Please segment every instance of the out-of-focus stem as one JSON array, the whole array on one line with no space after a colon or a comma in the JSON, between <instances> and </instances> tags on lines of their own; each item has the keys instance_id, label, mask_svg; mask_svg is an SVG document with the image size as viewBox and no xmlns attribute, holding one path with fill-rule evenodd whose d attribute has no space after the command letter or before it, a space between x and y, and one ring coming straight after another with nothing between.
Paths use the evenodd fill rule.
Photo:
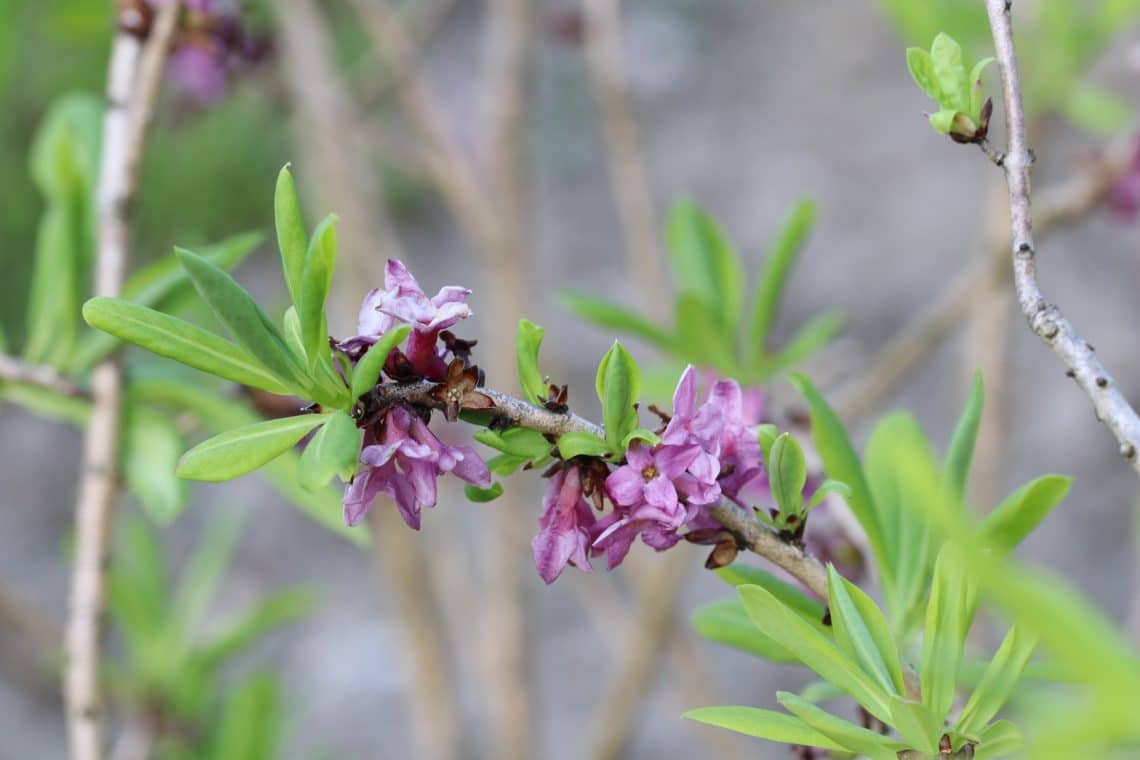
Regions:
<instances>
[{"instance_id":1,"label":"out-of-focus stem","mask_svg":"<svg viewBox=\"0 0 1140 760\"><path fill-rule=\"evenodd\" d=\"M104 756L104 720L100 678L102 620L106 593L106 569L110 560L110 538L113 510L117 499L122 409L122 374L118 359L114 355L95 367L92 378L92 411L85 434L76 511L75 555L65 642L66 653L64 686L70 755L75 760L98 760ZM145 48L135 35L121 28L115 35L110 59L96 210L95 295L118 296L125 277L131 229L131 215L143 149L169 47L177 22L181 4L169 3L158 10Z\"/></svg>"}]
</instances>

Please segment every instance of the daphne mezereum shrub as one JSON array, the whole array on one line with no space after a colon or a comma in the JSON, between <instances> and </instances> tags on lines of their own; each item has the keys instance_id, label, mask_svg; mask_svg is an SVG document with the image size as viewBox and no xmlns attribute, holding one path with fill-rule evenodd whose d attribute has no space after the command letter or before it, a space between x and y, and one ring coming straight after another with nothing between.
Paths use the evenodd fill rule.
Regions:
<instances>
[{"instance_id":1,"label":"daphne mezereum shrub","mask_svg":"<svg viewBox=\"0 0 1140 760\"><path fill-rule=\"evenodd\" d=\"M859 454L834 411L805 376L791 376L811 412L811 449L769 421L758 386L828 341L840 322L827 314L804 327L777 353L766 344L782 284L811 219L811 205L801 203L769 256L754 299L745 303L741 263L712 222L690 205L680 205L667 230L681 287L672 332L618 306L579 294L564 297L578 315L607 327L633 333L670 357L672 406L644 405L642 369L619 341L599 360L595 384L602 420L591 421L571 412L571 391L541 371L542 328L522 318L515 333L518 395L479 368L476 342L462 337L472 291L449 284L430 296L401 261L387 261L384 285L364 295L355 335L330 338L325 311L337 255L335 215L307 231L289 168L279 174L275 197L276 233L290 305L278 323L225 271L252 246L248 239L198 254L181 249L118 298L91 298L81 310L88 324L107 334L73 357L74 334L29 343L50 364L87 368L122 340L247 388L304 399L304 409L283 418L254 422L187 390L132 379L127 401L191 408L220 432L181 455L176 474L187 480L223 481L263 468L308 494L327 493L334 478L343 482L340 528L357 537L368 511L394 505L408 526L420 530L424 510L436 506L440 477L457 478L472 502L501 496L508 476L544 478L547 486L531 550L538 575L551 584L567 569L617 568L638 540L659 552L684 542L712 547L706 563L735 588L737 598L705 604L693 618L702 636L766 660L804 665L821 679L799 693L778 692L782 711L740 706L701 707L685 714L690 719L796 747L800 756L887 759L1129 757L1140 741L1134 706L1140 703L1140 658L1118 630L1065 584L1023 570L1010 555L1065 496L1070 480L1050 474L1032 481L977 518L964 496L984 399L978 377L952 436L943 448L931 444L913 416L897 412L882 419ZM912 47L906 58L915 83L939 106L928 121L955 142L979 145L999 166L1007 159L987 142L992 105L980 82L989 58L968 66L958 41L939 33L929 51ZM140 410L129 425L150 419L151 434L127 434L127 476L146 501L181 504L184 494L157 493L145 473L172 458L162 422ZM212 673L182 690L167 664L136 657L137 682L167 689L164 702L201 716ZM232 341L171 315L167 297L187 278ZM966 642L984 609L1001 620L1004 637L993 652L978 652ZM862 536L841 546L819 527L831 512L847 510ZM445 443L441 428L461 423L475 429L472 439L499 452L486 461L472 445ZM171 634L139 620L128 634L142 641ZM59 117L62 124L89 117L89 104L77 103ZM740 561L748 551L776 566L769 571ZM309 511L327 524L330 510L314 502ZM882 2L905 18L900 4Z\"/></svg>"},{"instance_id":2,"label":"daphne mezereum shrub","mask_svg":"<svg viewBox=\"0 0 1140 760\"><path fill-rule=\"evenodd\" d=\"M691 365L680 373L669 411L650 406L654 427L644 427L639 407L641 373L631 354L618 342L599 361L595 390L602 403L601 425L570 412L567 386L552 384L540 369L541 328L523 319L516 334L519 398L494 389L477 365L475 343L460 336L470 290L449 285L430 297L401 262L388 261L384 286L365 295L356 335L337 340L327 335L325 305L336 257L335 217L327 217L309 237L304 228L291 173L285 168L276 184L276 228L291 306L278 326L231 277L204 257L179 249L178 262L233 341L126 299L95 298L84 304L83 316L94 327L205 372L270 393L295 395L311 402L302 413L226 431L186 451L177 467L180 477L220 482L268 465L308 437L296 476L307 489L323 489L334 476L344 481L343 519L355 527L384 493L410 527L420 528L423 510L436 504L439 477L457 477L475 502L493 499L504 490L500 479L525 470L548 481L532 552L539 575L550 584L570 565L587 571L598 558L610 569L620 564L637 538L659 552L683 541L714 546L707 562L737 588L738 599L704 606L693 621L704 636L769 660L805 664L823 680L801 694L779 693L785 713L746 707L701 707L687 717L741 732L846 757L1007 757L1023 748L1021 731L998 713L1015 692L1042 630L1033 625L1014 625L993 657L979 659L964 647L984 593L1008 611L1033 599L1052 605L1072 602L1066 595L1034 596L1042 582L1008 565L1008 553L1063 499L1069 480L1049 475L1018 490L980 522L969 517L962 502L983 399L979 378L941 463L914 418L900 412L883 419L860 458L835 414L806 378L794 377L811 410L813 443L830 481L810 472L797 439L763 421L759 397L729 378L704 378ZM804 551L805 525L830 494L843 497L864 533L882 593L882 607L833 564L823 565ZM436 434L441 426L461 422L475 427L474 439L500 452L487 462L469 445L447 445ZM848 696L861 707L861 725L822 709L819 700ZM735 561L741 550L752 550L787 571L792 580Z\"/></svg>"}]
</instances>

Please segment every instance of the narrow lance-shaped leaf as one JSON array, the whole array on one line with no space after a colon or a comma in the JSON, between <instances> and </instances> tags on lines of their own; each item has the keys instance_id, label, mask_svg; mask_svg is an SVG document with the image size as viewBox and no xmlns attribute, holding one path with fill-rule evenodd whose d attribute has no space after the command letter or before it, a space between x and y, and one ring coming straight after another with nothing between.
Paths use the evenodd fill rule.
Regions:
<instances>
[{"instance_id":1,"label":"narrow lance-shaped leaf","mask_svg":"<svg viewBox=\"0 0 1140 760\"><path fill-rule=\"evenodd\" d=\"M570 459L576 456L601 456L610 452L610 448L606 441L591 433L585 432L570 432L559 437L557 445L560 454L563 459Z\"/></svg>"},{"instance_id":2,"label":"narrow lance-shaped leaf","mask_svg":"<svg viewBox=\"0 0 1140 760\"><path fill-rule=\"evenodd\" d=\"M548 394L548 389L538 365L539 349L544 336L544 329L526 319L520 319L516 335L516 355L519 383L525 398L533 404L541 404Z\"/></svg>"},{"instance_id":3,"label":"narrow lance-shaped leaf","mask_svg":"<svg viewBox=\"0 0 1140 760\"><path fill-rule=\"evenodd\" d=\"M882 532L872 496L867 484L861 464L852 444L839 418L807 378L801 375L795 375L790 378L810 406L812 423L812 439L823 461L824 469L830 476L847 484L851 491L848 503L853 513L866 533L877 561L882 567L886 557Z\"/></svg>"},{"instance_id":4,"label":"narrow lance-shaped leaf","mask_svg":"<svg viewBox=\"0 0 1140 760\"><path fill-rule=\"evenodd\" d=\"M962 711L955 726L956 730L965 735L973 735L981 731L999 712L1011 695L1037 643L1037 637L1015 625L1011 628Z\"/></svg>"},{"instance_id":5,"label":"narrow lance-shaped leaf","mask_svg":"<svg viewBox=\"0 0 1140 760\"><path fill-rule=\"evenodd\" d=\"M777 693L777 698L780 704L813 729L826 736L849 751L862 754L873 760L897 760L897 752L905 746L895 740L851 723L828 713L815 705L794 694L782 691Z\"/></svg>"},{"instance_id":6,"label":"narrow lance-shaped leaf","mask_svg":"<svg viewBox=\"0 0 1140 760\"><path fill-rule=\"evenodd\" d=\"M646 342L664 349L670 349L675 343L674 338L651 321L637 314L602 299L579 293L565 292L559 295L558 300L571 311L587 321L605 329L625 331Z\"/></svg>"},{"instance_id":7,"label":"narrow lance-shaped leaf","mask_svg":"<svg viewBox=\"0 0 1140 760\"><path fill-rule=\"evenodd\" d=\"M165 256L135 272L124 285L122 298L135 304L171 314L177 311L182 299L192 294L193 290L186 273L173 255ZM228 271L237 265L263 241L261 232L251 232L233 236L202 250L203 257L219 268ZM68 364L76 372L82 372L102 360L120 345L120 341L108 333L98 332L84 336Z\"/></svg>"},{"instance_id":8,"label":"narrow lance-shaped leaf","mask_svg":"<svg viewBox=\"0 0 1140 760\"><path fill-rule=\"evenodd\" d=\"M166 524L175 519L185 506L187 495L186 483L175 476L175 467L184 448L183 438L171 418L137 404L131 404L128 408L125 425L123 466L126 485L155 521Z\"/></svg>"},{"instance_id":9,"label":"narrow lance-shaped leaf","mask_svg":"<svg viewBox=\"0 0 1140 760\"><path fill-rule=\"evenodd\" d=\"M769 357L760 367L762 377L773 377L784 371L795 367L829 344L844 327L845 319L839 312L829 311L816 316L795 331L775 355Z\"/></svg>"},{"instance_id":10,"label":"narrow lance-shaped leaf","mask_svg":"<svg viewBox=\"0 0 1140 760\"><path fill-rule=\"evenodd\" d=\"M876 679L881 688L888 693L905 695L905 685L898 650L889 625L876 604L859 588L845 579L829 563L828 568L829 605L836 641L840 648L859 663L865 673Z\"/></svg>"},{"instance_id":11,"label":"narrow lance-shaped leaf","mask_svg":"<svg viewBox=\"0 0 1140 760\"><path fill-rule=\"evenodd\" d=\"M847 693L873 715L889 722L889 707L888 694L852 660L842 652L820 631L787 608L765 589L758 586L740 586L738 592L745 609L755 625L764 633L793 654L806 666Z\"/></svg>"},{"instance_id":12,"label":"narrow lance-shaped leaf","mask_svg":"<svg viewBox=\"0 0 1140 760\"><path fill-rule=\"evenodd\" d=\"M305 256L301 287L301 300L298 308L304 344L310 368L320 363L331 364L331 354L329 346L325 307L335 267L337 248L336 227L337 215L328 215L315 229Z\"/></svg>"},{"instance_id":13,"label":"narrow lance-shaped leaf","mask_svg":"<svg viewBox=\"0 0 1140 760\"><path fill-rule=\"evenodd\" d=\"M309 238L306 232L294 181L288 165L281 169L278 177L274 196L275 225L286 284L293 303L299 306L301 298L301 286L306 252Z\"/></svg>"},{"instance_id":14,"label":"narrow lance-shaped leaf","mask_svg":"<svg viewBox=\"0 0 1140 760\"><path fill-rule=\"evenodd\" d=\"M747 340L753 351L753 364L758 365L763 359L768 346L769 334L780 305L785 284L798 255L804 244L813 226L816 209L815 204L805 198L797 203L765 256L764 267L753 299L751 327Z\"/></svg>"},{"instance_id":15,"label":"narrow lance-shaped leaf","mask_svg":"<svg viewBox=\"0 0 1140 760\"><path fill-rule=\"evenodd\" d=\"M176 254L189 275L199 294L238 343L276 377L292 380L295 385L302 387L309 385L307 377L299 368L279 331L259 308L250 295L227 274L197 255L182 249L176 249Z\"/></svg>"},{"instance_id":16,"label":"narrow lance-shaped leaf","mask_svg":"<svg viewBox=\"0 0 1140 760\"><path fill-rule=\"evenodd\" d=\"M984 393L981 372L975 374L965 407L957 423L948 448L944 472L944 479L953 497L959 499L964 497L984 401Z\"/></svg>"},{"instance_id":17,"label":"narrow lance-shaped leaf","mask_svg":"<svg viewBox=\"0 0 1140 760\"><path fill-rule=\"evenodd\" d=\"M952 706L956 690L956 679L968 626L968 583L961 558L953 545L948 545L941 552L935 565L932 588L927 608L920 677L923 700L939 718L943 718Z\"/></svg>"},{"instance_id":18,"label":"narrow lance-shaped leaf","mask_svg":"<svg viewBox=\"0 0 1140 760\"><path fill-rule=\"evenodd\" d=\"M981 531L986 543L1000 553L1009 553L1046 518L1055 506L1064 499L1072 483L1071 478L1055 475L1045 475L1016 490L986 517L981 526Z\"/></svg>"},{"instance_id":19,"label":"narrow lance-shaped leaf","mask_svg":"<svg viewBox=\"0 0 1140 760\"><path fill-rule=\"evenodd\" d=\"M934 715L928 707L922 703L907 699L896 695L891 698L892 724L903 739L910 745L912 750L918 750L930 757L937 756L940 740L943 733L943 721Z\"/></svg>"},{"instance_id":20,"label":"narrow lance-shaped leaf","mask_svg":"<svg viewBox=\"0 0 1140 760\"><path fill-rule=\"evenodd\" d=\"M186 479L216 482L232 479L256 469L291 449L302 437L315 427L327 421L330 415L301 415L257 423L218 435L198 445L182 456L177 472L178 476Z\"/></svg>"},{"instance_id":21,"label":"narrow lance-shaped leaf","mask_svg":"<svg viewBox=\"0 0 1140 760\"><path fill-rule=\"evenodd\" d=\"M342 410L332 414L305 448L301 458L301 485L311 491L326 486L334 475L339 475L344 482L350 480L355 472L360 450L362 432L357 428L355 420Z\"/></svg>"},{"instance_id":22,"label":"narrow lance-shaped leaf","mask_svg":"<svg viewBox=\"0 0 1140 760\"><path fill-rule=\"evenodd\" d=\"M154 310L119 299L98 297L90 300L83 306L83 316L89 325L123 340L140 346L158 355L172 359L191 367L234 382L278 394L289 394L292 388L287 380L277 378L240 348L218 336L189 323Z\"/></svg>"},{"instance_id":23,"label":"narrow lance-shaped leaf","mask_svg":"<svg viewBox=\"0 0 1140 760\"><path fill-rule=\"evenodd\" d=\"M763 569L738 561L717 570L715 574L734 587L745 585L758 585L765 589L789 609L802 617L805 621L823 631L826 629L822 622L825 614L825 606L814 598L807 595L800 587L779 579Z\"/></svg>"},{"instance_id":24,"label":"narrow lance-shaped leaf","mask_svg":"<svg viewBox=\"0 0 1140 760\"><path fill-rule=\"evenodd\" d=\"M465 484L464 488L464 492L467 499L475 503L486 503L494 500L503 494L504 488L501 482L494 482L490 488L482 488L469 484Z\"/></svg>"},{"instance_id":25,"label":"narrow lance-shaped leaf","mask_svg":"<svg viewBox=\"0 0 1140 760\"><path fill-rule=\"evenodd\" d=\"M743 286L743 273L739 256L713 220L691 202L683 201L675 206L667 221L666 236L677 282L681 290L690 291L716 314L717 322L731 342L735 337L742 310Z\"/></svg>"},{"instance_id":26,"label":"narrow lance-shaped leaf","mask_svg":"<svg viewBox=\"0 0 1140 760\"><path fill-rule=\"evenodd\" d=\"M382 369L389 355L394 348L403 342L411 330L411 326L405 325L393 329L382 336L364 355L352 370L351 394L353 399L357 399L370 390L379 382Z\"/></svg>"},{"instance_id":27,"label":"narrow lance-shaped leaf","mask_svg":"<svg viewBox=\"0 0 1140 760\"><path fill-rule=\"evenodd\" d=\"M694 628L702 638L746 652L750 654L773 662L786 663L798 663L798 659L785 648L757 629L738 600L718 600L701 605L694 613L691 621Z\"/></svg>"},{"instance_id":28,"label":"narrow lance-shaped leaf","mask_svg":"<svg viewBox=\"0 0 1140 760\"><path fill-rule=\"evenodd\" d=\"M687 712L682 716L688 719L755 737L786 744L819 748L827 750L842 751L844 747L808 726L798 718L787 714L758 708L734 706L700 708Z\"/></svg>"}]
</instances>

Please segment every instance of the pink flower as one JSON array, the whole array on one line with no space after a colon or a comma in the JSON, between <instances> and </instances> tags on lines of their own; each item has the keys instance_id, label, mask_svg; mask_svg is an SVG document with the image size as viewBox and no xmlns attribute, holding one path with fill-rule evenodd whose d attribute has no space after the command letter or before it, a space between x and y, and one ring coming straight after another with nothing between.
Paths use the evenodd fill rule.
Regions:
<instances>
[{"instance_id":1,"label":"pink flower","mask_svg":"<svg viewBox=\"0 0 1140 760\"><path fill-rule=\"evenodd\" d=\"M1116 217L1124 221L1133 221L1140 212L1140 140L1137 140L1136 150L1129 166L1116 180L1110 188L1107 201L1110 212Z\"/></svg>"},{"instance_id":2,"label":"pink flower","mask_svg":"<svg viewBox=\"0 0 1140 760\"><path fill-rule=\"evenodd\" d=\"M543 502L543 513L540 519L540 530L532 542L533 559L540 576L548 585L557 579L568 563L587 572L591 570L589 554L593 538L592 529L597 519L583 493L580 470L574 464L568 464L558 470L551 479Z\"/></svg>"},{"instance_id":3,"label":"pink flower","mask_svg":"<svg viewBox=\"0 0 1140 760\"><path fill-rule=\"evenodd\" d=\"M376 495L383 492L395 501L406 523L414 529L419 529L421 508L434 506L437 499L437 478L448 471L466 482L485 488L490 486L491 478L487 466L472 448L465 446L446 446L436 437L421 418L404 406L394 406L385 414L378 437L371 431L366 432L366 444L360 455L362 466L344 490L344 512L346 524L353 526L363 519ZM368 443L370 435L378 439Z\"/></svg>"},{"instance_id":4,"label":"pink flower","mask_svg":"<svg viewBox=\"0 0 1140 760\"><path fill-rule=\"evenodd\" d=\"M447 364L444 360L446 349L438 345L440 333L471 315L471 309L465 302L471 291L463 287L453 286L444 287L434 296L429 298L405 266L397 260L389 260L385 272L385 288L369 291L362 304L358 321L358 335L338 344L338 348L355 360L384 334L398 324L409 324L414 328L404 351L413 372L428 379L441 380L446 374Z\"/></svg>"}]
</instances>

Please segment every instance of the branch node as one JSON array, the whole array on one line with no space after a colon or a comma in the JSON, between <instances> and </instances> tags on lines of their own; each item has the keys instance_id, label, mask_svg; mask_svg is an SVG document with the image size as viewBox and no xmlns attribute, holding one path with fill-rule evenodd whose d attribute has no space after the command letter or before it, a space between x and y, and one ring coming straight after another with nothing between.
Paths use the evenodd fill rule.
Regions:
<instances>
[{"instance_id":1,"label":"branch node","mask_svg":"<svg viewBox=\"0 0 1140 760\"><path fill-rule=\"evenodd\" d=\"M1095 380L1096 385L1100 388L1107 388L1109 384L1109 379L1104 376L1098 376Z\"/></svg>"},{"instance_id":2,"label":"branch node","mask_svg":"<svg viewBox=\"0 0 1140 760\"><path fill-rule=\"evenodd\" d=\"M1135 446L1129 443L1125 443L1120 446L1120 453L1122 457L1129 461L1133 460L1136 456L1137 452Z\"/></svg>"}]
</instances>

